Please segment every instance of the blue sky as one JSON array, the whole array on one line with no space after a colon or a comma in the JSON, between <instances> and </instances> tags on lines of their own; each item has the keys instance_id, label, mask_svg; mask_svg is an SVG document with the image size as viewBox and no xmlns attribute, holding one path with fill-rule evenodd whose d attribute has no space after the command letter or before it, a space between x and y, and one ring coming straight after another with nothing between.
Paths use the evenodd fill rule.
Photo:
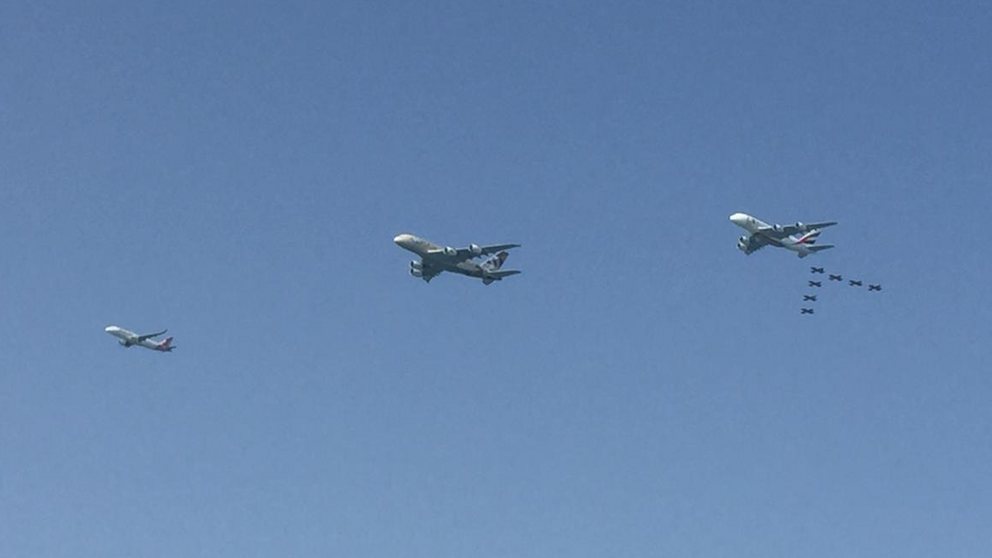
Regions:
<instances>
[{"instance_id":1,"label":"blue sky","mask_svg":"<svg viewBox=\"0 0 992 558\"><path fill-rule=\"evenodd\" d=\"M987 235L992 169L992 8L984 2L612 2L437 2L172 2L15 2L0 14L0 556L902 556L988 556L992 550L992 442ZM390 242L401 231L449 244L522 242L507 264L525 274L490 286L447 274L427 285L407 275L408 254ZM739 232L726 218L737 210L778 222L837 219L822 237L838 247L805 261L769 248L746 258L733 247ZM798 314L809 263L886 286L881 295L826 284L813 319ZM145 332L168 326L178 348L171 355L123 349L101 330L110 323Z\"/></svg>"}]
</instances>

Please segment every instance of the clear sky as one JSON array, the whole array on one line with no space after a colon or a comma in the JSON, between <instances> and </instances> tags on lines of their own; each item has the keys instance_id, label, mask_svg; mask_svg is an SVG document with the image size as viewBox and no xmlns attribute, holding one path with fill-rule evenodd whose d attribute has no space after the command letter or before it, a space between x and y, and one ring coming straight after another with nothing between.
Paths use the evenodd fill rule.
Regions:
<instances>
[{"instance_id":1,"label":"clear sky","mask_svg":"<svg viewBox=\"0 0 992 558\"><path fill-rule=\"evenodd\" d=\"M989 213L992 202L992 5L985 1L673 2L67 2L13 0L0 7L0 557L263 556L436 557L648 556L981 557L992 555L992 368ZM407 275L410 256L390 241L404 231L447 244L521 242L506 264L525 273L490 286L446 274L426 284ZM736 249L735 210L775 222L839 220L821 239L838 247L805 260L771 248L746 257ZM810 263L884 286L882 294L825 284L814 317L798 315ZM111 323L143 332L168 327L178 347L171 355L121 347L102 328Z\"/></svg>"}]
</instances>

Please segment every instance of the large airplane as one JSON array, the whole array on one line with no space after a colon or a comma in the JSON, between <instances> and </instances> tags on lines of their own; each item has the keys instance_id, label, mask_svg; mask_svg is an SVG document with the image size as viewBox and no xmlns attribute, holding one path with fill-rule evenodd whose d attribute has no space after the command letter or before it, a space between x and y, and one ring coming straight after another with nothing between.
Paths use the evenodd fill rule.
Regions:
<instances>
[{"instance_id":1,"label":"large airplane","mask_svg":"<svg viewBox=\"0 0 992 558\"><path fill-rule=\"evenodd\" d=\"M176 347L171 345L173 337L168 337L161 341L154 341L153 338L166 334L167 330L149 334L137 334L128 330L112 325L105 327L106 332L119 339L119 344L126 348L136 345L145 348L157 351L166 352L170 352Z\"/></svg>"},{"instance_id":2,"label":"large airplane","mask_svg":"<svg viewBox=\"0 0 992 558\"><path fill-rule=\"evenodd\" d=\"M393 240L397 245L418 255L421 259L410 261L410 274L427 282L442 272L447 271L481 279L484 284L488 285L509 276L522 273L518 270L501 270L509 254L506 250L521 246L517 244L502 244L481 246L473 243L464 248L455 248L448 246L439 246L425 239L409 234L404 233L396 236ZM481 262L474 261L477 257L492 254L491 257Z\"/></svg>"},{"instance_id":3,"label":"large airplane","mask_svg":"<svg viewBox=\"0 0 992 558\"><path fill-rule=\"evenodd\" d=\"M811 254L834 247L828 244L820 245L814 245L821 232L820 229L837 224L833 221L820 222L806 224L799 222L788 225L770 225L745 213L734 213L729 217L733 223L746 230L749 234L740 237L737 244L738 249L749 255L755 251L767 245L785 248L797 253L798 257L803 258Z\"/></svg>"}]
</instances>

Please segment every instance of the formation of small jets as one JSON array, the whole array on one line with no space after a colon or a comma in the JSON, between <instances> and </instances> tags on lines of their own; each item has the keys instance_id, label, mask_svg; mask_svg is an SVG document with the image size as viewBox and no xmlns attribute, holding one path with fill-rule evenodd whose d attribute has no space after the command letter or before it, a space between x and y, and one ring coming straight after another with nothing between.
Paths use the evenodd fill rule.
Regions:
<instances>
[{"instance_id":1,"label":"formation of small jets","mask_svg":"<svg viewBox=\"0 0 992 558\"><path fill-rule=\"evenodd\" d=\"M803 294L803 302L817 302L817 295L809 294ZM859 280L849 279L847 284L851 287L863 287L863 281ZM840 274L828 274L829 281L843 282L843 276ZM822 267L811 266L810 273L815 274L824 274L826 270ZM879 284L873 284L869 283L868 287L868 291L881 291L883 287ZM822 287L822 282L812 280L808 280L808 286L818 288ZM801 314L814 314L814 309L807 307L801 307Z\"/></svg>"},{"instance_id":2,"label":"formation of small jets","mask_svg":"<svg viewBox=\"0 0 992 558\"><path fill-rule=\"evenodd\" d=\"M479 279L486 285L519 274L520 270L506 270L502 269L509 255L508 250L522 246L514 243L487 245L470 244L462 249L439 245L420 237L403 232L392 239L395 244L417 255L418 259L409 262L409 274L428 283L435 277L445 271ZM737 241L737 248L748 255L768 245L793 251L800 259L835 246L829 244L817 244L821 229L838 224L834 221L827 221L808 223L798 222L789 225L769 224L745 213L738 212L730 215L730 221L748 232ZM105 328L105 332L117 338L120 345L126 348L137 346L160 352L170 352L176 348L172 344L173 336L160 341L153 340L165 334L167 330L146 334L138 334L111 324ZM817 303L817 294L803 294L803 302ZM844 281L841 274L828 274L828 280L836 282ZM808 286L812 288L822 288L822 281L808 280ZM814 274L825 274L825 268L813 266L809 270ZM814 307L801 307L801 314L815 314ZM881 291L882 287L878 284L868 284L868 291ZM848 280L851 287L860 287L864 284L859 280ZM482 256L490 256L484 260L478 261Z\"/></svg>"}]
</instances>

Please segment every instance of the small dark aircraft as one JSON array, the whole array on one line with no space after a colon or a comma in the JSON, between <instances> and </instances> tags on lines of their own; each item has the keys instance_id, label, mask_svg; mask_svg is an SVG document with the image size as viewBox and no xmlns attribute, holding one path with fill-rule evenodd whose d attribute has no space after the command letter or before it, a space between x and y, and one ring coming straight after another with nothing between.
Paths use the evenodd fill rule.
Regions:
<instances>
[{"instance_id":1,"label":"small dark aircraft","mask_svg":"<svg viewBox=\"0 0 992 558\"><path fill-rule=\"evenodd\" d=\"M801 308L801 314L814 314L814 310L811 308Z\"/></svg>"},{"instance_id":2,"label":"small dark aircraft","mask_svg":"<svg viewBox=\"0 0 992 558\"><path fill-rule=\"evenodd\" d=\"M810 287L822 287L822 282L818 281L808 281Z\"/></svg>"},{"instance_id":3,"label":"small dark aircraft","mask_svg":"<svg viewBox=\"0 0 992 558\"><path fill-rule=\"evenodd\" d=\"M863 285L862 281L856 280L849 280L849 286L856 287L864 286Z\"/></svg>"},{"instance_id":4,"label":"small dark aircraft","mask_svg":"<svg viewBox=\"0 0 992 558\"><path fill-rule=\"evenodd\" d=\"M815 295L803 295L803 301L810 301L814 302L817 301L817 296Z\"/></svg>"},{"instance_id":5,"label":"small dark aircraft","mask_svg":"<svg viewBox=\"0 0 992 558\"><path fill-rule=\"evenodd\" d=\"M818 274L823 274L826 270L822 267L811 267L811 273Z\"/></svg>"},{"instance_id":6,"label":"small dark aircraft","mask_svg":"<svg viewBox=\"0 0 992 558\"><path fill-rule=\"evenodd\" d=\"M868 286L868 290L871 291L881 291L882 289L881 284L877 285L869 284Z\"/></svg>"},{"instance_id":7,"label":"small dark aircraft","mask_svg":"<svg viewBox=\"0 0 992 558\"><path fill-rule=\"evenodd\" d=\"M834 281L842 281L843 277L840 275L829 274L829 280Z\"/></svg>"}]
</instances>

